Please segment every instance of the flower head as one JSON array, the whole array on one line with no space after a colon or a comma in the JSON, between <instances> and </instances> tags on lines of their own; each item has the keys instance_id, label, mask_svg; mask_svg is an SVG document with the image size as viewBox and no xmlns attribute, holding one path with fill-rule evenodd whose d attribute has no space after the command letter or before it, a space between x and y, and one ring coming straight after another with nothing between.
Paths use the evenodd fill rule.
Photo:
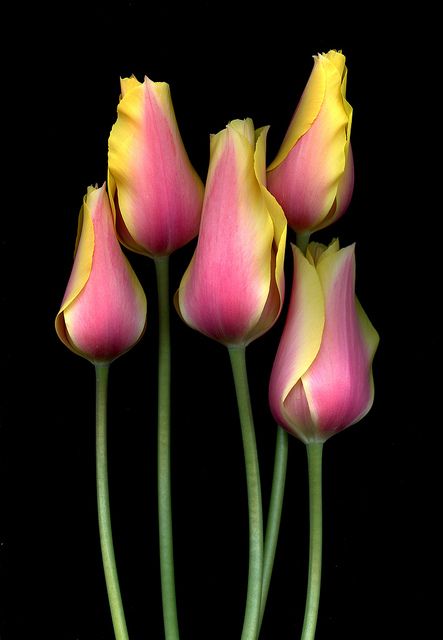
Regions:
<instances>
[{"instance_id":1,"label":"flower head","mask_svg":"<svg viewBox=\"0 0 443 640\"><path fill-rule=\"evenodd\" d=\"M281 208L265 186L265 154L267 127L255 131L252 119L231 121L222 131L211 137L210 160L199 236L195 253L182 281L176 297L176 305L184 321L197 330L227 345L246 344L268 330L276 320L280 312L284 294L284 281L283 264L286 235L286 221Z\"/></svg>"},{"instance_id":2,"label":"flower head","mask_svg":"<svg viewBox=\"0 0 443 640\"><path fill-rule=\"evenodd\" d=\"M118 117L109 137L108 176L111 204L115 207L117 231L123 244L133 250L153 257L167 255L186 244L197 235L198 231L203 197L203 183L191 165L180 134L174 112L168 83L154 82L145 76L143 83L132 77L121 80L121 99L118 106Z\"/></svg>"},{"instance_id":3,"label":"flower head","mask_svg":"<svg viewBox=\"0 0 443 640\"><path fill-rule=\"evenodd\" d=\"M73 268L61 306L56 318L55 325L58 336L69 349L95 363L110 362L131 348L140 338L144 331L146 320L146 298L140 283L123 253L115 233L114 221L105 186L99 188L89 187L80 212L78 233Z\"/></svg>"},{"instance_id":4,"label":"flower head","mask_svg":"<svg viewBox=\"0 0 443 640\"><path fill-rule=\"evenodd\" d=\"M335 433L360 420L369 410L373 402L372 361L380 339L355 296L355 262L354 245L339 249L338 241L334 241L329 247L315 243L309 244L306 257L293 245L294 263L294 278L287 318L271 374L269 395L271 409L279 424L305 442L325 440Z\"/></svg>"},{"instance_id":5,"label":"flower head","mask_svg":"<svg viewBox=\"0 0 443 640\"><path fill-rule=\"evenodd\" d=\"M268 187L282 206L290 227L299 232L312 232L327 226L336 220L346 211L352 196L354 180L353 158L350 143L352 108L346 99L347 72L344 54L332 50L327 53L314 56L314 66L310 77L277 155L268 168Z\"/></svg>"}]
</instances>

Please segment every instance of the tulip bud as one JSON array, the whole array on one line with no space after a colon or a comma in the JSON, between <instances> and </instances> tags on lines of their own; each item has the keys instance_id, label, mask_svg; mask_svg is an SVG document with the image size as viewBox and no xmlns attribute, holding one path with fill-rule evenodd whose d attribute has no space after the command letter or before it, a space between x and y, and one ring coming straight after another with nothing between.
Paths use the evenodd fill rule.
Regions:
<instances>
[{"instance_id":1,"label":"tulip bud","mask_svg":"<svg viewBox=\"0 0 443 640\"><path fill-rule=\"evenodd\" d=\"M290 227L298 232L312 232L330 225L346 211L351 199L354 182L354 170L350 139L352 115L352 108L346 99L346 86L347 72L344 56L339 52L332 50L314 57L314 67L277 156L268 168L268 188L283 207Z\"/></svg>"},{"instance_id":2,"label":"tulip bud","mask_svg":"<svg viewBox=\"0 0 443 640\"><path fill-rule=\"evenodd\" d=\"M73 267L60 310L57 315L55 325L57 334L64 344L75 353L95 363L103 363L110 362L131 348L140 338L144 331L146 319L146 298L140 283L123 253L115 232L113 216L104 184L101 188L89 187L80 212L78 233Z\"/></svg>"},{"instance_id":3,"label":"tulip bud","mask_svg":"<svg viewBox=\"0 0 443 640\"><path fill-rule=\"evenodd\" d=\"M373 401L372 361L379 342L378 335L355 297L355 262L354 245L339 249L337 240L327 247L316 243L309 244L306 257L294 245L294 278L287 318L271 374L269 395L271 410L278 423L305 443L325 441L332 435L360 420L371 408Z\"/></svg>"},{"instance_id":4,"label":"tulip bud","mask_svg":"<svg viewBox=\"0 0 443 640\"><path fill-rule=\"evenodd\" d=\"M252 119L232 121L224 130L211 137L210 158L200 231L196 250L176 295L177 309L186 323L210 337L227 345L246 345L269 329L280 315L284 294L284 278L283 265L286 236L286 222L282 209L264 186L266 172L265 155L267 127L255 131Z\"/></svg>"},{"instance_id":5,"label":"tulip bud","mask_svg":"<svg viewBox=\"0 0 443 640\"><path fill-rule=\"evenodd\" d=\"M204 188L201 180L191 165L180 135L174 112L168 83L150 81L146 76L142 84L132 77L121 80L121 99L118 106L118 118L111 131L109 139L108 178L111 203L116 212L116 226L121 242L131 250L154 257L165 256L186 244L198 234Z\"/></svg>"}]
</instances>

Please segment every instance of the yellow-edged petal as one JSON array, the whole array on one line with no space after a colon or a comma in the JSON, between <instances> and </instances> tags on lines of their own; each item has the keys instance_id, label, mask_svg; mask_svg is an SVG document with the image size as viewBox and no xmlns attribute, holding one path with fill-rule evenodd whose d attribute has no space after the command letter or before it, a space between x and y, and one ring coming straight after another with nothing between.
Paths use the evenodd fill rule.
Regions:
<instances>
[{"instance_id":1,"label":"yellow-edged petal","mask_svg":"<svg viewBox=\"0 0 443 640\"><path fill-rule=\"evenodd\" d=\"M276 156L268 168L268 172L277 167L286 157L297 142L309 129L317 117L324 100L326 88L326 72L320 55L314 57L314 66L296 110L293 116L281 146Z\"/></svg>"},{"instance_id":2,"label":"yellow-edged petal","mask_svg":"<svg viewBox=\"0 0 443 640\"><path fill-rule=\"evenodd\" d=\"M325 251L317 260L317 271L323 291L326 317L321 347L317 357L302 379L305 394L316 438L323 440L361 419L367 412L372 404L373 396L373 387L371 367L372 359L378 343L378 336L360 305L356 304L355 291L355 245L350 245L338 251Z\"/></svg>"},{"instance_id":3,"label":"yellow-edged petal","mask_svg":"<svg viewBox=\"0 0 443 640\"><path fill-rule=\"evenodd\" d=\"M74 257L74 263L62 303L55 320L55 326L57 334L63 343L71 349L71 344L66 335L63 313L68 306L72 303L82 290L87 282L91 271L94 248L94 230L89 207L90 199L95 197L95 190L91 185L87 190L79 215L77 235L76 239Z\"/></svg>"},{"instance_id":4,"label":"yellow-edged petal","mask_svg":"<svg viewBox=\"0 0 443 640\"><path fill-rule=\"evenodd\" d=\"M289 225L298 232L313 231L327 226L343 214L349 205L352 196L354 176L350 139L352 109L345 97L347 73L344 56L341 52L331 51L314 57L314 67L304 92L292 119L285 137L276 157L268 168L268 187L283 207Z\"/></svg>"},{"instance_id":5,"label":"yellow-edged petal","mask_svg":"<svg viewBox=\"0 0 443 640\"><path fill-rule=\"evenodd\" d=\"M190 162L183 144L176 120L168 84L163 82L153 82L146 76L142 84L133 77L121 79L122 95L118 107L118 118L111 131L109 139L108 168L110 197L117 213L117 229L123 243L133 250L152 256L168 255L191 240L198 232L203 194L203 184Z\"/></svg>"},{"instance_id":6,"label":"yellow-edged petal","mask_svg":"<svg viewBox=\"0 0 443 640\"><path fill-rule=\"evenodd\" d=\"M226 344L246 343L257 336L256 331L270 295L273 264L274 225L263 190L265 146L267 127L258 132L256 141L252 119L230 121L225 129L210 138L211 152L199 238L195 254L181 283L177 299L182 317L189 325Z\"/></svg>"},{"instance_id":7,"label":"yellow-edged petal","mask_svg":"<svg viewBox=\"0 0 443 640\"><path fill-rule=\"evenodd\" d=\"M286 409L285 404L292 391L298 384L315 359L320 349L325 319L325 311L322 287L315 268L296 246L292 245L294 260L294 272L290 303L285 324L271 374L269 392L270 404L274 415L280 424L295 433L304 441L304 437L296 423L291 419L291 415Z\"/></svg>"},{"instance_id":8,"label":"yellow-edged petal","mask_svg":"<svg viewBox=\"0 0 443 640\"><path fill-rule=\"evenodd\" d=\"M75 353L93 362L110 362L133 346L140 338L144 330L146 322L146 297L139 281L122 251L116 235L114 222L105 185L101 187L89 187L84 202L80 216L80 234L72 272L59 314L56 319L56 330L63 343Z\"/></svg>"},{"instance_id":9,"label":"yellow-edged petal","mask_svg":"<svg viewBox=\"0 0 443 640\"><path fill-rule=\"evenodd\" d=\"M322 287L315 267L310 264L298 247L292 245L294 260L294 302L288 312L288 319L292 316L291 327L292 346L287 345L288 351L285 357L291 364L291 380L288 380L283 390L283 399L287 395L291 388L303 375L309 369L317 354L320 347L325 318L324 300Z\"/></svg>"}]
</instances>

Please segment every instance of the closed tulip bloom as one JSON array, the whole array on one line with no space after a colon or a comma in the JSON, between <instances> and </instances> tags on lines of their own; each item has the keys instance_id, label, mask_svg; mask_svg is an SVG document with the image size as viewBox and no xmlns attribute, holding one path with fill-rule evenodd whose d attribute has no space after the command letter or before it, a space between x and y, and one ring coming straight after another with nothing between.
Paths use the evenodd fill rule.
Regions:
<instances>
[{"instance_id":1,"label":"closed tulip bloom","mask_svg":"<svg viewBox=\"0 0 443 640\"><path fill-rule=\"evenodd\" d=\"M201 223L197 246L192 260L183 278L176 296L176 306L185 322L206 335L227 345L246 345L269 329L280 315L284 294L284 278L283 265L286 235L286 222L282 209L264 185L266 172L265 160L267 127L255 131L252 119L230 121L225 129L211 137L210 158Z\"/></svg>"},{"instance_id":2,"label":"closed tulip bloom","mask_svg":"<svg viewBox=\"0 0 443 640\"><path fill-rule=\"evenodd\" d=\"M372 362L379 340L378 335L355 297L355 262L354 245L340 249L337 240L328 247L315 243L309 244L306 257L294 245L294 278L287 318L271 374L269 395L272 412L280 425L306 443L323 441L361 419L369 410L373 402Z\"/></svg>"},{"instance_id":3,"label":"closed tulip bloom","mask_svg":"<svg viewBox=\"0 0 443 640\"><path fill-rule=\"evenodd\" d=\"M352 115L352 108L346 99L346 87L347 73L344 54L332 50L327 53L314 56L314 66L310 77L277 155L268 168L268 188L282 205L290 227L298 232L311 232L326 227L339 218L347 209L352 196L354 181L354 170L350 139Z\"/></svg>"},{"instance_id":4,"label":"closed tulip bloom","mask_svg":"<svg viewBox=\"0 0 443 640\"><path fill-rule=\"evenodd\" d=\"M73 267L60 310L57 315L55 325L58 336L69 349L94 363L109 363L132 347L139 339L144 331L146 319L146 298L140 283L123 253L115 232L113 216L105 186L99 188L89 187L80 212L78 234Z\"/></svg>"},{"instance_id":5,"label":"closed tulip bloom","mask_svg":"<svg viewBox=\"0 0 443 640\"><path fill-rule=\"evenodd\" d=\"M145 76L143 83L132 77L121 80L121 98L117 108L118 116L109 136L108 177L111 202L116 211L117 232L123 244L134 251L153 257L166 256L187 243L198 234L204 188L201 180L191 165L180 134L174 112L168 83L154 82Z\"/></svg>"}]
</instances>

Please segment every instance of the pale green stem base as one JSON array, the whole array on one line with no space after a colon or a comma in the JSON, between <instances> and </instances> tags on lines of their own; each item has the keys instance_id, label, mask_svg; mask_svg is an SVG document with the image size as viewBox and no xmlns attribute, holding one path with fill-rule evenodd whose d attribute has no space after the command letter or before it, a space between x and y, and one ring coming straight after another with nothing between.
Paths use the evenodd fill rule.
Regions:
<instances>
[{"instance_id":1,"label":"pale green stem base","mask_svg":"<svg viewBox=\"0 0 443 640\"><path fill-rule=\"evenodd\" d=\"M304 232L302 232L296 233L296 245L302 252L304 255L306 252L306 250L309 243L311 233L308 231Z\"/></svg>"},{"instance_id":2,"label":"pale green stem base","mask_svg":"<svg viewBox=\"0 0 443 640\"><path fill-rule=\"evenodd\" d=\"M159 323L158 389L158 497L160 564L164 627L166 640L179 640L179 632L176 599L174 565L171 496L170 434L170 405L171 371L170 328L169 293L169 256L155 258L158 295Z\"/></svg>"},{"instance_id":3,"label":"pale green stem base","mask_svg":"<svg viewBox=\"0 0 443 640\"><path fill-rule=\"evenodd\" d=\"M117 573L114 551L111 526L109 496L107 462L107 395L109 364L97 365L95 366L96 376L96 474L99 529L102 557L106 584L114 631L116 640L128 640L128 635Z\"/></svg>"},{"instance_id":4,"label":"pale green stem base","mask_svg":"<svg viewBox=\"0 0 443 640\"><path fill-rule=\"evenodd\" d=\"M260 618L260 627L262 622L269 590L276 550L280 526L283 501L286 476L288 449L288 433L277 425L277 433L273 477L271 494L268 514L264 547L264 558L262 588Z\"/></svg>"},{"instance_id":5,"label":"pale green stem base","mask_svg":"<svg viewBox=\"0 0 443 640\"><path fill-rule=\"evenodd\" d=\"M321 581L322 549L322 457L323 443L312 442L306 445L308 459L309 493L310 531L309 566L307 593L304 621L301 640L314 640L317 622L320 595Z\"/></svg>"},{"instance_id":6,"label":"pale green stem base","mask_svg":"<svg viewBox=\"0 0 443 640\"><path fill-rule=\"evenodd\" d=\"M249 567L245 614L241 640L256 640L259 632L263 568L263 533L261 492L258 459L253 419L248 382L244 347L228 347L235 385L242 435L246 472L249 518Z\"/></svg>"}]
</instances>

